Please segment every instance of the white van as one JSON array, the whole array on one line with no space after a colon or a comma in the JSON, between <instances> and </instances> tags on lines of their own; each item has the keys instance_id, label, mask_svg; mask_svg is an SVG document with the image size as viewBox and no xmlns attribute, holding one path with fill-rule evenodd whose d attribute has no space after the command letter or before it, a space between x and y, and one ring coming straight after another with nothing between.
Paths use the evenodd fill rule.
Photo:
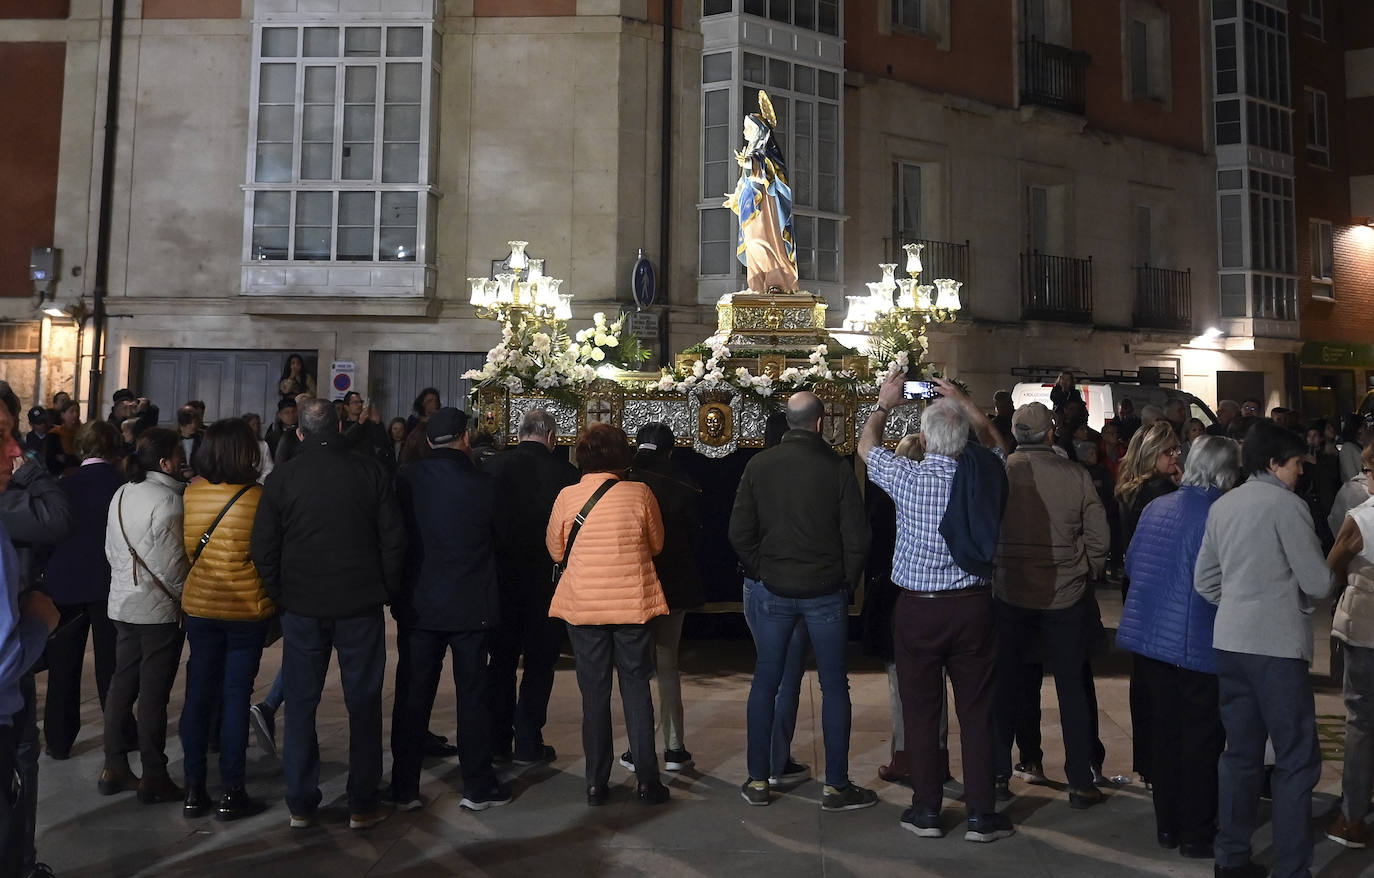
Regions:
<instances>
[{"instance_id":1,"label":"white van","mask_svg":"<svg viewBox=\"0 0 1374 878\"><path fill-rule=\"evenodd\" d=\"M1193 395L1175 388L1156 385L1107 382L1098 383L1080 379L1076 385L1088 410L1088 423L1093 430L1100 431L1105 421L1115 416L1116 405L1122 398L1129 398L1133 402L1137 416L1145 405L1155 405L1163 409L1168 401L1179 398L1188 405L1191 417L1197 418L1206 426L1211 426L1217 418L1206 404ZM1015 407L1038 401L1053 409L1050 398L1054 379L1044 381L1019 383L1011 390Z\"/></svg>"}]
</instances>

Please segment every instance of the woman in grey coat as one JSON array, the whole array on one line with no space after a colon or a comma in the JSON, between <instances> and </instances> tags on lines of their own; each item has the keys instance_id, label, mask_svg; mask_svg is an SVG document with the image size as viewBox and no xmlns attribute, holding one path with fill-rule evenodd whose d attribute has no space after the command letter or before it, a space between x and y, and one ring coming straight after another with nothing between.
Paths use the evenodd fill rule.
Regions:
<instances>
[{"instance_id":1,"label":"woman in grey coat","mask_svg":"<svg viewBox=\"0 0 1374 878\"><path fill-rule=\"evenodd\" d=\"M1267 870L1249 860L1263 770L1266 737L1272 739L1276 760L1272 781L1275 878L1303 878L1310 875L1312 835L1309 823L1313 789L1320 775L1314 700L1308 676L1313 650L1311 618L1314 602L1330 596L1333 582L1305 501L1294 492L1306 450L1302 438L1266 419L1251 425L1243 442L1243 463L1250 479L1212 505L1194 572L1195 589L1218 608L1213 637L1219 683L1220 712L1227 744L1219 763L1219 829L1215 846L1215 875L1233 878L1263 878Z\"/></svg>"}]
</instances>

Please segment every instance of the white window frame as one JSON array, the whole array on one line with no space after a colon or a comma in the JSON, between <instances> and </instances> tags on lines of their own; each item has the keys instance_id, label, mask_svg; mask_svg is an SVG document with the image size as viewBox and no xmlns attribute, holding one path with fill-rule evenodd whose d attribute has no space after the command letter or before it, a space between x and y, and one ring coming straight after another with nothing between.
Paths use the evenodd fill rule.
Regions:
<instances>
[{"instance_id":1,"label":"white window frame","mask_svg":"<svg viewBox=\"0 0 1374 878\"><path fill-rule=\"evenodd\" d=\"M1304 108L1306 139L1306 160L1313 166L1329 169L1331 165L1328 102L1327 92L1310 88L1304 88Z\"/></svg>"},{"instance_id":2,"label":"white window frame","mask_svg":"<svg viewBox=\"0 0 1374 878\"><path fill-rule=\"evenodd\" d=\"M1305 35L1321 41L1325 41L1324 32L1324 0L1303 0L1302 15L1302 28Z\"/></svg>"},{"instance_id":3,"label":"white window frame","mask_svg":"<svg viewBox=\"0 0 1374 878\"><path fill-rule=\"evenodd\" d=\"M275 17L255 21L252 31L252 53L245 183L241 292L246 295L278 295L307 296L364 295L396 298L433 295L435 281L433 246L438 196L435 165L437 87L440 79L439 34L432 16L405 18L341 17L337 18ZM290 194L287 234L288 254L295 255L298 196L305 193L331 193L330 259L265 259L254 253L254 202L259 193L285 192ZM383 152L387 139L383 128L387 63L419 63L420 71L418 158L415 182L382 182ZM291 173L285 182L257 181L259 91L264 64L296 64ZM350 66L377 66L373 170L371 179L343 180L340 155L343 147L343 102L345 71ZM332 178L304 180L300 175L305 68L333 66L336 71ZM372 260L337 260L339 193L373 193ZM337 28L342 40L348 27L379 28L379 55L307 58L303 54L304 32L310 27ZM383 231L382 203L387 193L415 193L414 251L409 258L378 259ZM292 58L263 56L263 31L272 28L297 29L297 52ZM421 55L386 56L387 31L389 27L421 29Z\"/></svg>"},{"instance_id":4,"label":"white window frame","mask_svg":"<svg viewBox=\"0 0 1374 878\"><path fill-rule=\"evenodd\" d=\"M1318 219L1309 219L1309 276L1314 286L1313 295L1319 298L1335 299L1334 266L1334 227L1330 221Z\"/></svg>"},{"instance_id":5,"label":"white window frame","mask_svg":"<svg viewBox=\"0 0 1374 878\"><path fill-rule=\"evenodd\" d=\"M893 161L892 248L894 257L899 247L914 240L926 240L931 238L926 216L929 212L927 202L928 168L925 163L905 160L898 158ZM917 212L914 229L903 222L904 206L907 194L906 185L906 169L914 169L918 175L916 196L917 200Z\"/></svg>"}]
</instances>

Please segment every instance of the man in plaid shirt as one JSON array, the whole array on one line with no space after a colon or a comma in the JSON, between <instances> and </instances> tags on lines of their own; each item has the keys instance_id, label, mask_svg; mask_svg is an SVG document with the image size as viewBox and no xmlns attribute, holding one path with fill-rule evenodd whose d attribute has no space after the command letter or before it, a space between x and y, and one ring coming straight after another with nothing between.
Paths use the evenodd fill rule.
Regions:
<instances>
[{"instance_id":1,"label":"man in plaid shirt","mask_svg":"<svg viewBox=\"0 0 1374 878\"><path fill-rule=\"evenodd\" d=\"M902 827L922 837L942 837L940 818L944 772L938 749L938 728L944 693L940 672L945 669L953 686L961 736L966 801L969 813L966 841L989 842L1014 834L1010 820L995 810L994 776L993 676L996 658L993 600L988 580L960 568L940 531L971 426L982 444L1003 459L1003 441L984 413L954 385L938 379L934 381L943 398L930 404L922 414L920 434L926 457L919 462L900 457L882 446L883 429L890 409L902 403L903 374L894 375L879 388L877 411L866 422L858 449L868 468L868 477L894 500L897 510L897 535L891 578L902 590L893 614L895 657L904 717L905 745L913 790L912 807L901 816Z\"/></svg>"}]
</instances>

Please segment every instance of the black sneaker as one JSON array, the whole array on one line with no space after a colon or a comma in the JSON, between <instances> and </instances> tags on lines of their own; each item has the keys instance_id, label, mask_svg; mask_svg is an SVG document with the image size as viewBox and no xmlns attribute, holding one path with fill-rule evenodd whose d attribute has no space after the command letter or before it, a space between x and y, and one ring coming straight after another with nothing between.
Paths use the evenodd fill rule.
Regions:
<instances>
[{"instance_id":1,"label":"black sneaker","mask_svg":"<svg viewBox=\"0 0 1374 878\"><path fill-rule=\"evenodd\" d=\"M515 764L523 766L552 763L556 758L556 751L551 745L540 745L536 748L531 748L524 750L517 748L510 760Z\"/></svg>"},{"instance_id":2,"label":"black sneaker","mask_svg":"<svg viewBox=\"0 0 1374 878\"><path fill-rule=\"evenodd\" d=\"M939 821L940 815L938 811L931 811L919 814L914 807L905 810L900 819L901 827L921 837L932 838L938 838L943 837L944 833Z\"/></svg>"},{"instance_id":3,"label":"black sneaker","mask_svg":"<svg viewBox=\"0 0 1374 878\"><path fill-rule=\"evenodd\" d=\"M664 770L667 771L677 772L685 770L693 766L693 759L690 753L684 749L676 750L664 750Z\"/></svg>"},{"instance_id":4,"label":"black sneaker","mask_svg":"<svg viewBox=\"0 0 1374 878\"><path fill-rule=\"evenodd\" d=\"M513 797L509 789L503 785L497 784L485 792L477 794L465 794L459 804L461 808L476 812L484 811L489 808L502 806L511 802Z\"/></svg>"},{"instance_id":5,"label":"black sneaker","mask_svg":"<svg viewBox=\"0 0 1374 878\"><path fill-rule=\"evenodd\" d=\"M851 782L843 788L836 788L827 784L823 788L822 810L834 812L856 810L871 807L877 804L878 796L874 791L861 787Z\"/></svg>"},{"instance_id":6,"label":"black sneaker","mask_svg":"<svg viewBox=\"0 0 1374 878\"><path fill-rule=\"evenodd\" d=\"M618 761L620 765L629 771L634 772L635 770L633 759L632 751L626 751L619 757Z\"/></svg>"},{"instance_id":7,"label":"black sneaker","mask_svg":"<svg viewBox=\"0 0 1374 878\"><path fill-rule=\"evenodd\" d=\"M1011 822L1004 814L994 812L983 814L975 814L968 819L967 829L964 837L966 841L982 843L988 843L1016 834Z\"/></svg>"},{"instance_id":8,"label":"black sneaker","mask_svg":"<svg viewBox=\"0 0 1374 878\"><path fill-rule=\"evenodd\" d=\"M768 781L760 781L748 780L741 786L741 792L744 799L750 806L768 806L771 800L770 785Z\"/></svg>"},{"instance_id":9,"label":"black sneaker","mask_svg":"<svg viewBox=\"0 0 1374 878\"><path fill-rule=\"evenodd\" d=\"M1009 782L1006 780L997 780L995 783L995 795L996 801L1003 802L1011 801L1013 797L1009 787Z\"/></svg>"},{"instance_id":10,"label":"black sneaker","mask_svg":"<svg viewBox=\"0 0 1374 878\"><path fill-rule=\"evenodd\" d=\"M1068 797L1070 807L1077 810L1084 810L1107 800L1107 796L1099 789L1093 786L1091 789L1079 790L1070 787Z\"/></svg>"},{"instance_id":11,"label":"black sneaker","mask_svg":"<svg viewBox=\"0 0 1374 878\"><path fill-rule=\"evenodd\" d=\"M458 751L456 744L451 744L446 737L427 731L422 742L422 751L424 756L428 758L450 758L457 755Z\"/></svg>"},{"instance_id":12,"label":"black sneaker","mask_svg":"<svg viewBox=\"0 0 1374 878\"><path fill-rule=\"evenodd\" d=\"M797 762L789 758L781 773L769 777L770 786L778 786L800 782L810 777L810 770L808 766Z\"/></svg>"},{"instance_id":13,"label":"black sneaker","mask_svg":"<svg viewBox=\"0 0 1374 878\"><path fill-rule=\"evenodd\" d=\"M1046 782L1046 777L1041 763L1022 762L1016 765L1012 772L1014 776L1032 784L1042 784Z\"/></svg>"}]
</instances>

